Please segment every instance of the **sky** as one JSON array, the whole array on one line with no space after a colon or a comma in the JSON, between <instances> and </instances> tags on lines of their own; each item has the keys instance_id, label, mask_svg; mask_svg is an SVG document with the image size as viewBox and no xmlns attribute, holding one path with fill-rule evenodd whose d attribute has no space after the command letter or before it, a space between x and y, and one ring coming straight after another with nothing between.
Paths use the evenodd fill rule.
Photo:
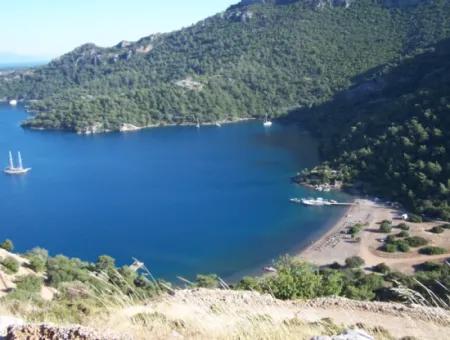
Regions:
<instances>
[{"instance_id":1,"label":"sky","mask_svg":"<svg viewBox=\"0 0 450 340\"><path fill-rule=\"evenodd\" d=\"M1 0L0 39L0 54L3 58L20 60L25 58L50 59L67 52L84 43L90 42L102 46L112 46L123 40L135 41L142 37L155 33L172 31L192 24L207 17L222 11L240 0Z\"/></svg>"}]
</instances>

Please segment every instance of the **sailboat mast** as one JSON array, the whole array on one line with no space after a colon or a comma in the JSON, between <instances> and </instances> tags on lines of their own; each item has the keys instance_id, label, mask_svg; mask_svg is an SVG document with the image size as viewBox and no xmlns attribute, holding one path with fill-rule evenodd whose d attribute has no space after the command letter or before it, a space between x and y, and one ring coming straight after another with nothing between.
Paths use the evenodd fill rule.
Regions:
<instances>
[{"instance_id":1,"label":"sailboat mast","mask_svg":"<svg viewBox=\"0 0 450 340\"><path fill-rule=\"evenodd\" d=\"M13 152L9 151L9 168L12 169L14 168L14 164L13 160L12 153Z\"/></svg>"},{"instance_id":2,"label":"sailboat mast","mask_svg":"<svg viewBox=\"0 0 450 340\"><path fill-rule=\"evenodd\" d=\"M22 153L18 152L18 159L19 169L23 169L22 159L21 154Z\"/></svg>"}]
</instances>

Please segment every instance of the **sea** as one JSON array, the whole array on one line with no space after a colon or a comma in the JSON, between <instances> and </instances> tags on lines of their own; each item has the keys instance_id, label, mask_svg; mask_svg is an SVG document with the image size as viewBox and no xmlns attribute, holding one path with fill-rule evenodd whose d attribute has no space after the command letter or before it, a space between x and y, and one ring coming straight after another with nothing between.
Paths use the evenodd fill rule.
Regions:
<instances>
[{"instance_id":1,"label":"sea","mask_svg":"<svg viewBox=\"0 0 450 340\"><path fill-rule=\"evenodd\" d=\"M86 135L57 131L35 131L21 128L20 123L29 116L22 106L13 107L3 102L0 106L0 166L7 167L8 151L21 152L26 167L32 167L31 172L24 176L10 176L0 173L0 240L8 238L14 242L17 251L24 252L34 247L44 247L53 255L61 254L94 262L99 255L107 254L115 258L118 265L132 264L134 258L144 262L154 276L175 282L178 275L193 280L197 274L215 273L224 278L260 273L263 266L268 265L284 254L294 254L320 236L346 212L340 207L305 207L288 202L291 197L321 197L343 201L350 199L343 193L320 193L292 183L290 179L300 170L319 164L318 143L302 126L274 122L272 128L265 128L260 120L218 126L153 128L135 132Z\"/></svg>"}]
</instances>

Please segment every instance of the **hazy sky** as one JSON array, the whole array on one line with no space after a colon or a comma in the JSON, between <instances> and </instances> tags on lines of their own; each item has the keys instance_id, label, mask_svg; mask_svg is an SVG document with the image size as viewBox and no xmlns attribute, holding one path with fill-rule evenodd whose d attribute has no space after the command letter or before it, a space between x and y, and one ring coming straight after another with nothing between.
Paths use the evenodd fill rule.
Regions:
<instances>
[{"instance_id":1,"label":"hazy sky","mask_svg":"<svg viewBox=\"0 0 450 340\"><path fill-rule=\"evenodd\" d=\"M69 51L75 47L87 42L92 42L101 46L111 46L122 40L136 40L151 33L172 31L189 25L223 10L240 0L1 0L0 39L0 53L11 53L21 55L51 58Z\"/></svg>"}]
</instances>

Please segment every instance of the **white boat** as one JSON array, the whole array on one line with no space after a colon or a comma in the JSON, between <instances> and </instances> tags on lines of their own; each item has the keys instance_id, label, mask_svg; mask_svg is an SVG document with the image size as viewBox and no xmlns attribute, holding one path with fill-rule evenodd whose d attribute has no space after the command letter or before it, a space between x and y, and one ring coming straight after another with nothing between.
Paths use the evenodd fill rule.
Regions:
<instances>
[{"instance_id":1,"label":"white boat","mask_svg":"<svg viewBox=\"0 0 450 340\"><path fill-rule=\"evenodd\" d=\"M4 172L9 175L23 175L27 173L32 169L30 168L24 168L23 166L21 154L22 153L18 152L18 167L16 167L15 168L12 153L10 150L9 155L9 165L8 167L4 169Z\"/></svg>"},{"instance_id":2,"label":"white boat","mask_svg":"<svg viewBox=\"0 0 450 340\"><path fill-rule=\"evenodd\" d=\"M219 127L223 126L218 122L217 122L214 124L218 127Z\"/></svg>"},{"instance_id":3,"label":"white boat","mask_svg":"<svg viewBox=\"0 0 450 340\"><path fill-rule=\"evenodd\" d=\"M270 127L272 126L272 122L269 120L268 119L267 114L265 117L264 124L263 122L264 127Z\"/></svg>"},{"instance_id":4,"label":"white boat","mask_svg":"<svg viewBox=\"0 0 450 340\"><path fill-rule=\"evenodd\" d=\"M18 103L18 101L14 99L13 99L9 101L9 104L12 106L16 106Z\"/></svg>"},{"instance_id":5,"label":"white boat","mask_svg":"<svg viewBox=\"0 0 450 340\"><path fill-rule=\"evenodd\" d=\"M200 123L198 119L197 118L197 122L196 127L199 128L200 128Z\"/></svg>"},{"instance_id":6,"label":"white boat","mask_svg":"<svg viewBox=\"0 0 450 340\"><path fill-rule=\"evenodd\" d=\"M293 203L299 204L302 203L302 199L296 198L291 198L289 201Z\"/></svg>"},{"instance_id":7,"label":"white boat","mask_svg":"<svg viewBox=\"0 0 450 340\"><path fill-rule=\"evenodd\" d=\"M330 201L326 200L320 197L316 199L301 199L301 203L308 206L325 206L334 204Z\"/></svg>"}]
</instances>

